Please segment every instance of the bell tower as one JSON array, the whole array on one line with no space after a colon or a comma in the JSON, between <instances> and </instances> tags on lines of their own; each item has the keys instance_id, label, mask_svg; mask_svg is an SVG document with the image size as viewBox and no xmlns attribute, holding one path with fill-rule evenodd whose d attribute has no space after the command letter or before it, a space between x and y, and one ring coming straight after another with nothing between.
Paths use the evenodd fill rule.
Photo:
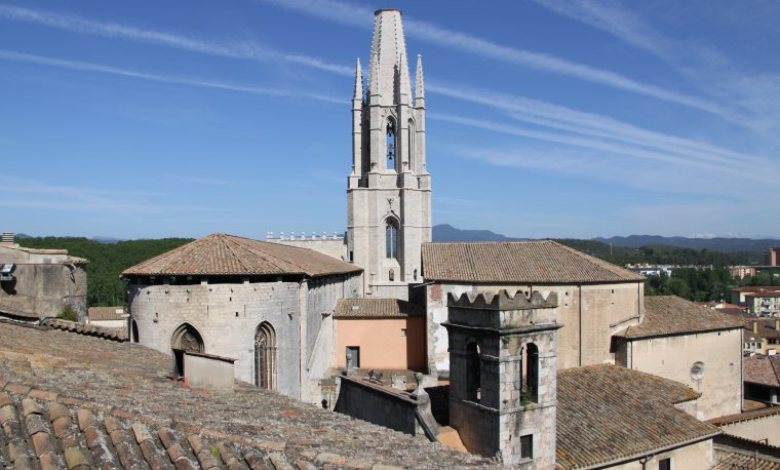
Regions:
<instances>
[{"instance_id":1,"label":"bell tower","mask_svg":"<svg viewBox=\"0 0 780 470\"><path fill-rule=\"evenodd\" d=\"M431 241L431 181L426 166L425 143L425 103L422 58L417 56L414 96L412 89L400 10L383 9L375 11L375 21L368 72L367 88L364 92L362 68L359 59L356 65L354 94L352 102L353 128L353 156L351 173L348 178L348 224L347 243L349 260L364 269L364 293L369 296L408 299L408 284L421 282L421 244Z\"/></svg>"}]
</instances>

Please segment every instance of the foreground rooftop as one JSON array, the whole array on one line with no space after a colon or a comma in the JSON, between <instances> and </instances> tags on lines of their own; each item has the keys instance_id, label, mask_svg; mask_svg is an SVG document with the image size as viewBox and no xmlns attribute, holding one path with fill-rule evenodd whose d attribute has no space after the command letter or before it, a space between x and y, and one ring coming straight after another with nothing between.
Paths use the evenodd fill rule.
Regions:
<instances>
[{"instance_id":1,"label":"foreground rooftop","mask_svg":"<svg viewBox=\"0 0 780 470\"><path fill-rule=\"evenodd\" d=\"M491 465L489 461L466 454L444 450L441 446L253 387L238 384L234 393L192 389L169 380L171 357L135 344L113 342L59 330L48 330L0 322L0 421L8 422L13 434L0 447L0 456L19 468L33 468L47 461L92 464L107 462L102 468L135 468L126 463L140 459L163 462L158 468L210 468L209 455L217 459L218 468L286 468L294 464L301 468L384 468L380 466L426 468L460 468ZM32 462L32 467L17 466L15 459Z\"/></svg>"}]
</instances>

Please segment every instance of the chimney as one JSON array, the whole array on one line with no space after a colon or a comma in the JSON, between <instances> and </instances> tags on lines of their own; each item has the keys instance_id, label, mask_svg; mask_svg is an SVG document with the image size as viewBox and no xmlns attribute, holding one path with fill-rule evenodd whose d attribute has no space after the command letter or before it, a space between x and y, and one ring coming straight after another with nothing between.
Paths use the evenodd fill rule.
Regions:
<instances>
[{"instance_id":1,"label":"chimney","mask_svg":"<svg viewBox=\"0 0 780 470\"><path fill-rule=\"evenodd\" d=\"M0 244L9 245L13 245L14 243L14 234L11 232L3 232L1 237L0 240Z\"/></svg>"},{"instance_id":2,"label":"chimney","mask_svg":"<svg viewBox=\"0 0 780 470\"><path fill-rule=\"evenodd\" d=\"M759 326L759 322L760 321L757 320L753 321L753 332L754 334L758 334Z\"/></svg>"},{"instance_id":3,"label":"chimney","mask_svg":"<svg viewBox=\"0 0 780 470\"><path fill-rule=\"evenodd\" d=\"M778 331L780 331L780 318L776 318L775 321L775 329Z\"/></svg>"}]
</instances>

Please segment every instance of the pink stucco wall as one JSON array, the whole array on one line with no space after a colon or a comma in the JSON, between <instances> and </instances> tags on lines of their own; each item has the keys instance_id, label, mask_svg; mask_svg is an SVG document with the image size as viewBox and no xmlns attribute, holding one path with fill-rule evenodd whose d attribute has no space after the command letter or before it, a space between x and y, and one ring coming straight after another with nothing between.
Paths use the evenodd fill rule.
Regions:
<instances>
[{"instance_id":1,"label":"pink stucco wall","mask_svg":"<svg viewBox=\"0 0 780 470\"><path fill-rule=\"evenodd\" d=\"M336 353L338 367L342 368L346 367L346 347L351 346L358 346L360 350L360 368L387 369L405 369L422 370L425 366L425 317L413 317L412 318L390 319L336 319Z\"/></svg>"}]
</instances>

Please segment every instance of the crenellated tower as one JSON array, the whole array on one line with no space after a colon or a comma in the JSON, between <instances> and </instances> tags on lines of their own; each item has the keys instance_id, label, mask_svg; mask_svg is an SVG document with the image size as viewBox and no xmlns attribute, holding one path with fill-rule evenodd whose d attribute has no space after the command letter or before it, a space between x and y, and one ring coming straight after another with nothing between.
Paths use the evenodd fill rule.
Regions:
<instances>
[{"instance_id":1,"label":"crenellated tower","mask_svg":"<svg viewBox=\"0 0 780 470\"><path fill-rule=\"evenodd\" d=\"M425 104L422 59L417 57L414 95L413 95L400 10L383 9L376 12L366 91L363 86L363 76L360 60L356 64L354 95L352 103L353 125L353 156L352 169L348 179L348 254L350 261L364 268L365 295L407 299L409 283L421 282L421 244L431 241L431 182L426 166L425 143Z\"/></svg>"}]
</instances>

